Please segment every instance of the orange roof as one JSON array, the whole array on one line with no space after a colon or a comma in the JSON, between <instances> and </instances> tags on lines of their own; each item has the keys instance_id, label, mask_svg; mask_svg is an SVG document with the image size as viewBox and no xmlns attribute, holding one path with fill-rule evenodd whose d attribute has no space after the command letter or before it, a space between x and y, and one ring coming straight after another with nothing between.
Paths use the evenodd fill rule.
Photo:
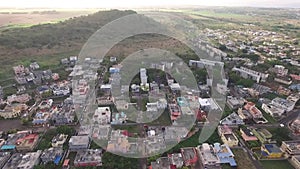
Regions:
<instances>
[{"instance_id":1,"label":"orange roof","mask_svg":"<svg viewBox=\"0 0 300 169\"><path fill-rule=\"evenodd\" d=\"M69 161L71 161L69 159L65 159L63 165L63 167L65 167L69 165Z\"/></svg>"}]
</instances>

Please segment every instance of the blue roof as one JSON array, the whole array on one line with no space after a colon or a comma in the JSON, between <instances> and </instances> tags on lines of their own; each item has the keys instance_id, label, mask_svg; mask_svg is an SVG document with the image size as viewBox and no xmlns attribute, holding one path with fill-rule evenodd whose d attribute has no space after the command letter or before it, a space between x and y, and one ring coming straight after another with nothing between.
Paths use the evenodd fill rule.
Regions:
<instances>
[{"instance_id":1,"label":"blue roof","mask_svg":"<svg viewBox=\"0 0 300 169\"><path fill-rule=\"evenodd\" d=\"M1 150L10 150L15 149L16 146L14 145L3 145L1 148Z\"/></svg>"},{"instance_id":2,"label":"blue roof","mask_svg":"<svg viewBox=\"0 0 300 169\"><path fill-rule=\"evenodd\" d=\"M57 155L55 158L54 162L57 166L58 165L62 157L63 156Z\"/></svg>"},{"instance_id":3,"label":"blue roof","mask_svg":"<svg viewBox=\"0 0 300 169\"><path fill-rule=\"evenodd\" d=\"M237 166L237 164L234 158L220 158L220 161L222 164L229 163L229 165L233 167L236 166Z\"/></svg>"},{"instance_id":4,"label":"blue roof","mask_svg":"<svg viewBox=\"0 0 300 169\"><path fill-rule=\"evenodd\" d=\"M264 146L268 151L270 153L278 153L282 152L276 145L272 144L265 144Z\"/></svg>"}]
</instances>

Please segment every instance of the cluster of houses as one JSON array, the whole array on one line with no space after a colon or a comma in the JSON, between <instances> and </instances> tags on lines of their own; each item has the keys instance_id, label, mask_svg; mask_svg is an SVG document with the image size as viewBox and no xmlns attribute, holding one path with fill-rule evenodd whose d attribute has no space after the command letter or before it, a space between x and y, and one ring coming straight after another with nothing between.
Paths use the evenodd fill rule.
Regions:
<instances>
[{"instance_id":1,"label":"cluster of houses","mask_svg":"<svg viewBox=\"0 0 300 169\"><path fill-rule=\"evenodd\" d=\"M261 53L269 57L279 57L284 58L290 56L294 57L299 56L300 52L299 46L294 44L297 40L290 37L282 33L274 32L266 30L256 30L250 28L246 30L226 30L216 29L218 30L205 29L203 30L207 37L211 39L216 40L221 44L226 46L226 48L233 51L233 52L237 52L244 49L249 53ZM243 41L239 39L248 39ZM236 38L240 36L242 38Z\"/></svg>"},{"instance_id":2,"label":"cluster of houses","mask_svg":"<svg viewBox=\"0 0 300 169\"><path fill-rule=\"evenodd\" d=\"M180 153L168 154L167 157L161 157L156 160L157 161L151 162L151 166L149 166L149 169L162 169L160 168L169 169L174 169L181 168L184 166L191 166L199 168L209 168L222 169L221 165L224 164L228 164L232 167L236 167L238 165L237 164L234 158L234 155L231 150L229 146L225 144L215 143L211 145L207 143L204 143L196 147L191 147L181 148Z\"/></svg>"}]
</instances>

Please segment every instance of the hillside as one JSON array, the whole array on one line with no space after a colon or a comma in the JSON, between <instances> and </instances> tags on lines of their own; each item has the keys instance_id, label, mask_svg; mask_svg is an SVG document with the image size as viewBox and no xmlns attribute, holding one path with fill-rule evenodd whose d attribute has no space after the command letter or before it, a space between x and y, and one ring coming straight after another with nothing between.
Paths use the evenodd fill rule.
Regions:
<instances>
[{"instance_id":1,"label":"hillside","mask_svg":"<svg viewBox=\"0 0 300 169\"><path fill-rule=\"evenodd\" d=\"M30 60L36 58L39 56L50 56L55 54L64 53L68 53L71 51L79 51L86 40L97 30L104 25L114 20L123 16L136 13L133 11L128 10L128 11L111 10L109 11L102 11L92 14L85 16L76 17L69 19L65 21L54 24L42 24L29 27L21 28L17 28L7 29L0 31L0 64L5 66L1 66L0 75L1 78L8 77L7 72L12 72L8 70L10 70L12 65L18 64L22 60Z\"/></svg>"}]
</instances>

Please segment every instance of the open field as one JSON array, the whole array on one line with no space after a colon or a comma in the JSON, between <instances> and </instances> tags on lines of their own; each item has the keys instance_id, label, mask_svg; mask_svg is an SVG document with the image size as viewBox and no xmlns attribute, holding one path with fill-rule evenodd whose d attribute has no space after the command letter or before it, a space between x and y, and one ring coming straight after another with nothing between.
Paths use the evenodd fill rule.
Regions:
<instances>
[{"instance_id":1,"label":"open field","mask_svg":"<svg viewBox=\"0 0 300 169\"><path fill-rule=\"evenodd\" d=\"M91 10L76 10L78 11L70 10L22 10L0 9L0 29L14 28L21 27L27 27L38 24L51 23L56 23L60 21L63 21L70 18L76 17L93 13L94 12L96 11Z\"/></svg>"},{"instance_id":2,"label":"open field","mask_svg":"<svg viewBox=\"0 0 300 169\"><path fill-rule=\"evenodd\" d=\"M256 169L256 168L250 159L250 158L246 152L242 149L232 149L233 152L235 156L235 160L236 160L238 166L244 169Z\"/></svg>"},{"instance_id":3,"label":"open field","mask_svg":"<svg viewBox=\"0 0 300 169\"><path fill-rule=\"evenodd\" d=\"M265 161L260 161L260 162L264 168L265 169L294 169L294 167L286 160L263 160Z\"/></svg>"}]
</instances>

